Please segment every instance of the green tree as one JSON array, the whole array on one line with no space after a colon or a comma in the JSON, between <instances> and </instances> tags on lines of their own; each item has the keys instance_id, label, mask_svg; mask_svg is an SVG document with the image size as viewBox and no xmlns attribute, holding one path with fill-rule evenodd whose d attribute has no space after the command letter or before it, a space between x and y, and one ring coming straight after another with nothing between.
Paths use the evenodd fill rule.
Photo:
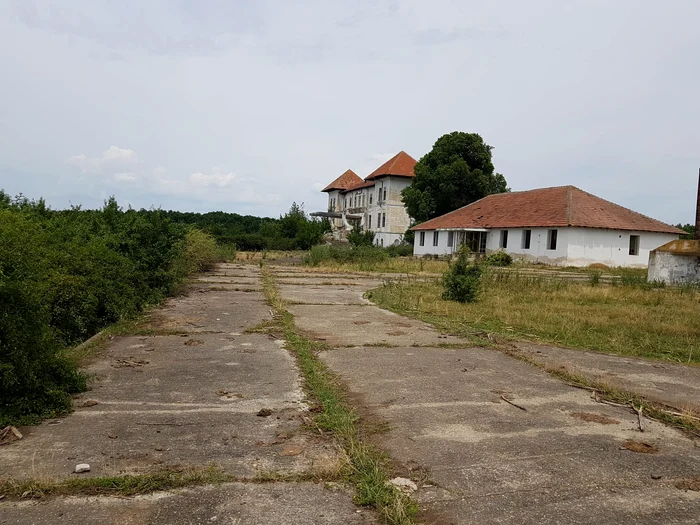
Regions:
<instances>
[{"instance_id":1,"label":"green tree","mask_svg":"<svg viewBox=\"0 0 700 525\"><path fill-rule=\"evenodd\" d=\"M436 142L431 151L421 158L415 167L415 177L410 185L402 191L403 201L407 208L408 213L415 221L422 222L444 214L476 201L488 195L508 191L506 180L501 174L494 172L491 151L493 147L486 144L480 135L474 133L455 132L441 136Z\"/></svg>"},{"instance_id":2,"label":"green tree","mask_svg":"<svg viewBox=\"0 0 700 525\"><path fill-rule=\"evenodd\" d=\"M682 225L684 224L677 224L676 227L686 232L686 235L682 235L681 238L684 239L691 239L693 238L695 233L695 229L694 225L687 223L689 224Z\"/></svg>"}]
</instances>

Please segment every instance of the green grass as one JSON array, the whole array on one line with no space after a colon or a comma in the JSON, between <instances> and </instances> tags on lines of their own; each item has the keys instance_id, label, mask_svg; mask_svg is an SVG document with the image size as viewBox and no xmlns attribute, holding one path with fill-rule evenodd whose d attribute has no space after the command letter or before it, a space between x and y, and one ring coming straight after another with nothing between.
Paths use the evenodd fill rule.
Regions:
<instances>
[{"instance_id":1,"label":"green grass","mask_svg":"<svg viewBox=\"0 0 700 525\"><path fill-rule=\"evenodd\" d=\"M491 273L484 278L484 284L477 303L463 304L441 299L443 289L439 280L422 281L413 279L391 282L369 293L370 298L379 305L400 314L416 317L433 324L443 331L463 336L476 343L488 333L511 339L531 340L568 347L604 351L621 355L653 358L683 363L700 364L700 293L675 289L648 289L632 286L592 286L588 284L528 277L520 275Z\"/></svg>"},{"instance_id":2,"label":"green grass","mask_svg":"<svg viewBox=\"0 0 700 525\"><path fill-rule=\"evenodd\" d=\"M304 380L305 389L310 399L320 407L313 421L321 430L332 434L343 448L347 456L347 479L355 488L355 503L374 507L386 523L393 525L407 525L413 523L418 507L412 498L387 483L389 479L389 460L386 455L363 439L364 430L360 418L352 408L338 379L317 357L317 352L329 349L326 345L306 338L296 330L293 317L286 309L286 305L280 296L269 268L263 266L263 288L270 306L276 311L277 329L287 342L287 347L295 356ZM266 327L272 331L276 328Z\"/></svg>"},{"instance_id":3,"label":"green grass","mask_svg":"<svg viewBox=\"0 0 700 525\"><path fill-rule=\"evenodd\" d=\"M76 477L60 481L44 480L14 481L10 479L0 479L0 494L12 499L27 498L38 498L62 495L112 495L129 496L179 488L187 486L216 484L237 481L238 479L214 467L203 469L167 470L145 474L101 477Z\"/></svg>"}]
</instances>

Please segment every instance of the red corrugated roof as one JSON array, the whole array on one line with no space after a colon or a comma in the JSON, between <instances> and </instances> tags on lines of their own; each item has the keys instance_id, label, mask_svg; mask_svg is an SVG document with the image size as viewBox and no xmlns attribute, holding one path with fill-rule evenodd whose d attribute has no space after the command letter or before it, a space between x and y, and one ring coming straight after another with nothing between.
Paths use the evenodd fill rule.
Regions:
<instances>
[{"instance_id":1,"label":"red corrugated roof","mask_svg":"<svg viewBox=\"0 0 700 525\"><path fill-rule=\"evenodd\" d=\"M417 161L403 151L402 151L386 162L364 179L367 181L384 176L395 176L414 177L414 167Z\"/></svg>"},{"instance_id":2,"label":"red corrugated roof","mask_svg":"<svg viewBox=\"0 0 700 525\"><path fill-rule=\"evenodd\" d=\"M422 230L472 228L483 228L487 229L533 227L577 227L656 232L661 233L684 234L681 230L618 205L581 190L573 186L563 186L491 195L459 209L415 226L413 230Z\"/></svg>"},{"instance_id":3,"label":"red corrugated roof","mask_svg":"<svg viewBox=\"0 0 700 525\"><path fill-rule=\"evenodd\" d=\"M345 190L350 187L363 183L363 180L356 174L351 170L349 169L336 179L322 190L320 191L325 192L335 190Z\"/></svg>"}]
</instances>

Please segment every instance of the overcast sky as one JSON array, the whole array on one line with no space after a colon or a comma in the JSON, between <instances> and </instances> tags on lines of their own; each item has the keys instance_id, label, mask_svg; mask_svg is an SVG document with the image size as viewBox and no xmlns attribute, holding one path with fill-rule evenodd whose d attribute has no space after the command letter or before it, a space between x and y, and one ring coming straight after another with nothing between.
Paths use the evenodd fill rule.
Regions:
<instances>
[{"instance_id":1,"label":"overcast sky","mask_svg":"<svg viewBox=\"0 0 700 525\"><path fill-rule=\"evenodd\" d=\"M700 160L700 3L696 0L469 1L269 0L0 0L0 189L33 197L44 196L54 208L77 204L95 208L111 194L123 205L278 216L294 201L305 202L307 211L326 209L326 196L318 191L350 167L363 177L402 148L417 159L429 151L438 136L455 130L480 133L494 148L494 162L513 190L570 184L669 223L693 222Z\"/></svg>"}]
</instances>

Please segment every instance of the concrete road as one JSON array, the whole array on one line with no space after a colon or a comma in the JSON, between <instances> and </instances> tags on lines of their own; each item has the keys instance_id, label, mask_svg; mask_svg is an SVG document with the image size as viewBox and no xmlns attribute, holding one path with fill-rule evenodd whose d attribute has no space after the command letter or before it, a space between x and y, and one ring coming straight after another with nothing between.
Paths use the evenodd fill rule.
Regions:
<instances>
[{"instance_id":1,"label":"concrete road","mask_svg":"<svg viewBox=\"0 0 700 525\"><path fill-rule=\"evenodd\" d=\"M387 423L391 430L377 439L394 460L399 473L414 479L420 488L416 492L426 523L477 524L695 524L700 523L700 492L685 490L689 480L700 479L700 448L683 433L646 419L641 433L636 415L629 410L596 402L587 391L570 387L537 368L492 349L454 347L457 338L446 338L424 323L406 319L358 301L357 294L372 287L377 280L349 274L336 276L323 294L319 284L310 295L307 279L314 279L298 272L298 285L286 284L280 290L295 317L295 322L309 334L334 346L321 357L346 383L364 415ZM606 357L607 366L622 374L628 367L623 358Z\"/></svg>"},{"instance_id":2,"label":"concrete road","mask_svg":"<svg viewBox=\"0 0 700 525\"><path fill-rule=\"evenodd\" d=\"M283 342L267 335L245 332L272 317L260 289L260 275L257 266L223 265L199 279L186 295L172 299L152 314L151 325L166 335L119 337L110 342L103 354L91 359L86 371L94 377L89 391L75 398L75 413L21 430L25 438L0 449L0 495L3 480L63 480L83 476L108 476L216 466L229 474L248 479L260 473L300 473L336 467L339 455L333 443L305 431L301 423L308 410L293 357L283 347ZM278 483L268 484L245 483L216 487L202 487L133 498L56 498L36 503L0 501L0 523L65 523L215 523L239 524L282 523L367 523L373 519L370 512L357 513L347 490L328 490L313 484ZM89 463L91 472L79 475L72 472L78 463ZM271 415L258 415L262 409L270 410Z\"/></svg>"}]
</instances>

